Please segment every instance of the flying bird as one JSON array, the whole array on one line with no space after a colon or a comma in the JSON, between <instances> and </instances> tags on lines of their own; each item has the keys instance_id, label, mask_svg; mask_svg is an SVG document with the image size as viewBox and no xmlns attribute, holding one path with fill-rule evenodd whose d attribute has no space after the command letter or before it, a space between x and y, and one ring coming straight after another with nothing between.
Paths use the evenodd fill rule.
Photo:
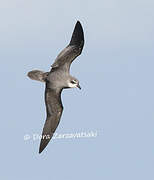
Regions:
<instances>
[{"instance_id":1,"label":"flying bird","mask_svg":"<svg viewBox=\"0 0 154 180\"><path fill-rule=\"evenodd\" d=\"M60 121L61 116L63 111L63 107L61 99L61 94L63 89L69 88L73 88L77 87L81 89L78 79L70 75L70 66L74 59L81 54L84 44L84 34L83 29L81 23L77 20L69 45L61 51L51 66L51 68L50 72L44 72L39 70L35 70L31 71L27 74L30 79L39 81L44 82L45 82L45 97L46 113L47 115L42 134L41 139L39 150L40 154L45 148L48 144L52 137Z\"/></svg>"}]
</instances>

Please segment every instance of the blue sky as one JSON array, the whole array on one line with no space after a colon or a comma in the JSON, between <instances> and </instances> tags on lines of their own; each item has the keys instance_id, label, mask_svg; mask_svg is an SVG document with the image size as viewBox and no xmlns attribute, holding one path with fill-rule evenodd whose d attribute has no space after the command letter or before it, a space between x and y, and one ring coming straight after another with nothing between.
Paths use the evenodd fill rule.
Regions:
<instances>
[{"instance_id":1,"label":"blue sky","mask_svg":"<svg viewBox=\"0 0 154 180\"><path fill-rule=\"evenodd\" d=\"M0 129L1 145L0 155L1 179L10 180L29 180L72 179L76 180L83 179L128 180L145 179L152 180L154 177L153 170L154 158L153 154L154 124L154 88L153 81L154 73L153 69L154 65L154 25L153 21L154 17L154 1L150 0L132 0L126 1L118 0L72 1L52 1L46 0L42 1L38 0L0 0L0 19L1 23L0 34L0 60L1 74L0 78L1 84L0 102L1 108L1 125ZM24 135L37 133L41 134L42 128L46 117L44 101L44 84L29 80L26 76L27 72L33 69L37 69L48 71L58 53L68 44L75 24L77 20L80 20L83 26L85 34L85 44L82 55L76 59L71 68L71 74L78 78L83 90L73 89L65 90L62 94L62 98L64 106L64 111L57 133L72 133L86 131L97 131L98 134L96 138L65 139L52 140L42 154L38 154L39 140L24 141Z\"/></svg>"}]
</instances>

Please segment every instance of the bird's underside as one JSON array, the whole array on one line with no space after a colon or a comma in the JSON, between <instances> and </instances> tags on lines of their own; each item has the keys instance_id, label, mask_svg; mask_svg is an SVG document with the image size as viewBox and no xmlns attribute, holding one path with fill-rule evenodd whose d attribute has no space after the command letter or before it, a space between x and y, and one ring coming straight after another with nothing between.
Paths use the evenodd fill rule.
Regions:
<instances>
[{"instance_id":1,"label":"bird's underside","mask_svg":"<svg viewBox=\"0 0 154 180\"><path fill-rule=\"evenodd\" d=\"M47 116L44 126L42 134L42 137L39 150L39 153L41 153L47 145L51 139L60 121L61 115L62 115L63 107L61 100L61 93L64 88L68 88L67 85L69 78L72 83L71 79L74 78L69 74L70 66L74 59L81 54L84 44L84 36L83 29L79 21L77 21L77 22L74 29L71 40L68 46L63 50L60 53L57 57L55 61L51 66L52 67L50 71L51 72L44 72L39 70L35 70L31 71L28 73L28 77L34 80L45 82L46 86L45 91L45 101Z\"/></svg>"}]
</instances>

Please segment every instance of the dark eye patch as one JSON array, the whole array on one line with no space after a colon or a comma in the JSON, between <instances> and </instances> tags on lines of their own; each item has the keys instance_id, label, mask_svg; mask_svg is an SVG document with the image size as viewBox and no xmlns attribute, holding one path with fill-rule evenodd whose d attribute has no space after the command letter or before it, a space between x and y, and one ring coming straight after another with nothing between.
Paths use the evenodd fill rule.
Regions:
<instances>
[{"instance_id":1,"label":"dark eye patch","mask_svg":"<svg viewBox=\"0 0 154 180\"><path fill-rule=\"evenodd\" d=\"M71 81L72 84L76 84L76 82L75 81Z\"/></svg>"}]
</instances>

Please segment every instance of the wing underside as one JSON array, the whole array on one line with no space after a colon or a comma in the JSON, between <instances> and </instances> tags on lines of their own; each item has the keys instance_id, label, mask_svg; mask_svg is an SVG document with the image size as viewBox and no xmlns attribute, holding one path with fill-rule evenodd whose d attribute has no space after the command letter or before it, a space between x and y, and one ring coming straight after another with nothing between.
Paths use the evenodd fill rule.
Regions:
<instances>
[{"instance_id":1,"label":"wing underside","mask_svg":"<svg viewBox=\"0 0 154 180\"><path fill-rule=\"evenodd\" d=\"M72 35L71 40L68 46L62 50L58 56L57 57L55 61L51 66L53 67L51 68L65 68L66 71L69 71L70 66L72 62L75 58L81 54L84 44L84 36L83 29L80 22L78 21L76 24Z\"/></svg>"},{"instance_id":2,"label":"wing underside","mask_svg":"<svg viewBox=\"0 0 154 180\"><path fill-rule=\"evenodd\" d=\"M51 139L60 121L61 116L62 114L63 108L61 100L61 90L52 90L47 88L47 86L46 85L45 96L45 101L46 105L47 117L44 126L42 134L42 137L39 150L39 153L41 153L45 148Z\"/></svg>"}]
</instances>

